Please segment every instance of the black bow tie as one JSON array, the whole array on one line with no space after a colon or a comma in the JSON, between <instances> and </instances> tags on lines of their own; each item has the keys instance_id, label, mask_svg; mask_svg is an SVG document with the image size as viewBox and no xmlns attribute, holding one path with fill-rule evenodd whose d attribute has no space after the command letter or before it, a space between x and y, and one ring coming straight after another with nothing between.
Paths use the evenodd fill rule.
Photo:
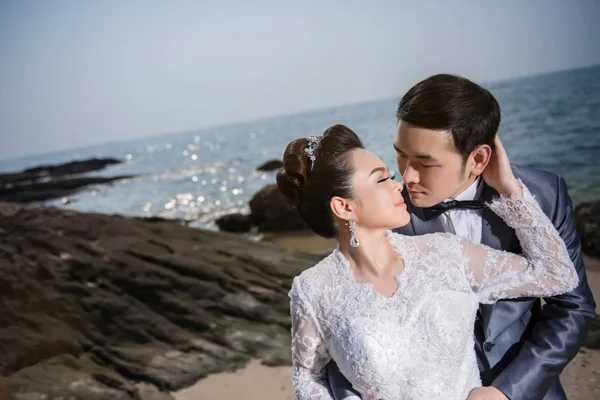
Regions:
<instances>
[{"instance_id":1,"label":"black bow tie","mask_svg":"<svg viewBox=\"0 0 600 400\"><path fill-rule=\"evenodd\" d=\"M463 201L451 200L453 201L444 202L428 208L423 208L424 216L426 220L431 220L438 217L446 211L454 209L465 209L474 210L483 209L486 205L482 202L477 200L469 201Z\"/></svg>"}]
</instances>

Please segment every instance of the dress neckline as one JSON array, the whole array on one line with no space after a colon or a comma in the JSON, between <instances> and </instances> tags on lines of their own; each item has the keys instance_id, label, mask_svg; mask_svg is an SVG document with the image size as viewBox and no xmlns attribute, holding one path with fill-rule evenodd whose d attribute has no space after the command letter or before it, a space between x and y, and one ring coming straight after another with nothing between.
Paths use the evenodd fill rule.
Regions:
<instances>
[{"instance_id":1,"label":"dress neckline","mask_svg":"<svg viewBox=\"0 0 600 400\"><path fill-rule=\"evenodd\" d=\"M366 287L369 292L379 298L390 301L398 296L403 286L402 284L411 264L398 248L398 243L401 235L388 231L386 236L392 246L393 250L402 261L405 266L395 275L395 279L398 285L393 294L389 296L385 296L376 290L372 283L368 282L360 282L355 279L352 273L352 268L348 260L339 249L339 245L334 251L335 256L337 260L336 265L338 265L342 276L349 281L351 285L360 288ZM395 240L393 238L393 236L399 237Z\"/></svg>"}]
</instances>

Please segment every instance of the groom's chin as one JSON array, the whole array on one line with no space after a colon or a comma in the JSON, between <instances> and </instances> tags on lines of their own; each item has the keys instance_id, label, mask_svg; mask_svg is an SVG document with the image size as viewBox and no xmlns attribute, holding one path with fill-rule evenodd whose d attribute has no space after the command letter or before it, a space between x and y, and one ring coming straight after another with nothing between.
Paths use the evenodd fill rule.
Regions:
<instances>
[{"instance_id":1,"label":"groom's chin","mask_svg":"<svg viewBox=\"0 0 600 400\"><path fill-rule=\"evenodd\" d=\"M417 196L413 196L415 197L409 195L411 203L415 206L420 208L424 208L429 207L433 205L428 197L421 194L421 195Z\"/></svg>"}]
</instances>

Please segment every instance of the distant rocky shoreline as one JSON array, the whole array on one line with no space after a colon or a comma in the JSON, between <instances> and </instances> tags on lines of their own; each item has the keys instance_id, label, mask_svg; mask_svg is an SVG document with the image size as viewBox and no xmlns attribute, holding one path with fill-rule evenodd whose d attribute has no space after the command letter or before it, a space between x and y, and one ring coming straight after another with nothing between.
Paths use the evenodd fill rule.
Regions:
<instances>
[{"instance_id":1,"label":"distant rocky shoreline","mask_svg":"<svg viewBox=\"0 0 600 400\"><path fill-rule=\"evenodd\" d=\"M24 203L39 202L59 198L66 204L72 201L69 196L91 185L105 184L120 180L134 178L136 175L124 175L108 177L88 177L79 175L104 169L109 166L122 163L122 161L114 158L93 158L55 165L43 165L26 169L20 172L0 174L0 201ZM290 206L279 192L276 184L268 184L256 193L249 202L250 214L235 213L222 216L215 221L220 231L234 233L265 232L284 232L308 230L308 226L301 219L294 208ZM582 240L582 248L585 253L593 257L600 257L600 200L584 202L578 205L575 210L577 230ZM283 166L282 160L272 159L257 167L256 171L275 171Z\"/></svg>"},{"instance_id":2,"label":"distant rocky shoreline","mask_svg":"<svg viewBox=\"0 0 600 400\"><path fill-rule=\"evenodd\" d=\"M110 182L136 177L134 175L127 175L108 177L81 177L77 175L104 169L108 166L122 163L122 161L111 158L94 158L55 165L45 165L26 169L20 172L0 174L0 201L25 203L49 200L68 196L90 185L111 183Z\"/></svg>"}]
</instances>

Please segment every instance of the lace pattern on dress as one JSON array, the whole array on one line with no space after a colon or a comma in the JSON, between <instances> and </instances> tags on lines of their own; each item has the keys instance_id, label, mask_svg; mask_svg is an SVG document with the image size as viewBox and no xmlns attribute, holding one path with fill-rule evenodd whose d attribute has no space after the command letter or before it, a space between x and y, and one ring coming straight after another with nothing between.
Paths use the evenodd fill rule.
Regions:
<instances>
[{"instance_id":1,"label":"lace pattern on dress","mask_svg":"<svg viewBox=\"0 0 600 400\"><path fill-rule=\"evenodd\" d=\"M295 278L290 292L292 321L292 352L294 367L294 388L299 399L333 399L326 376L326 365L333 357L342 373L364 399L465 399L470 391L481 384L473 343L473 327L479 303L491 303L502 298L526 296L549 296L572 290L577 284L578 278L563 241L524 184L522 196L500 197L488 206L515 229L523 250L523 257L496 250L447 233L410 237L390 233L388 237L394 248L404 260L405 268L396 278L400 287L390 298L378 294L371 285L354 281L347 261L338 249L321 261Z\"/></svg>"}]
</instances>

